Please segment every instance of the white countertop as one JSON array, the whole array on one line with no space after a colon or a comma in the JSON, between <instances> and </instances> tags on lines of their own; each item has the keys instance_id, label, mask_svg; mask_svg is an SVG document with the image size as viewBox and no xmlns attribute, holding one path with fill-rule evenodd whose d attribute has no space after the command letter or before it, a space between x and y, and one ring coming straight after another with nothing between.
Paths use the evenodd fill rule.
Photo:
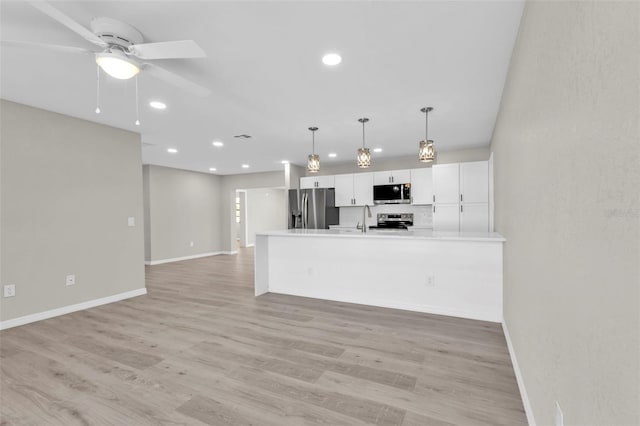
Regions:
<instances>
[{"instance_id":1,"label":"white countertop","mask_svg":"<svg viewBox=\"0 0 640 426\"><path fill-rule=\"evenodd\" d=\"M274 236L301 237L319 237L342 238L374 238L415 239L438 240L461 241L502 242L506 241L502 235L494 232L438 232L428 229L402 230L386 230L372 229L363 234L360 230L349 229L294 229L257 233L257 235Z\"/></svg>"}]
</instances>

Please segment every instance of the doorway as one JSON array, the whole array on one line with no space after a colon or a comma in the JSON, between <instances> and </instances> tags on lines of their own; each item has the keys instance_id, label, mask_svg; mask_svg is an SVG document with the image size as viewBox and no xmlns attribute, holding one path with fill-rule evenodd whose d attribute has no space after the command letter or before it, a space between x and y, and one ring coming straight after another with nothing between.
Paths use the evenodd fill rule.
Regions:
<instances>
[{"instance_id":1,"label":"doorway","mask_svg":"<svg viewBox=\"0 0 640 426\"><path fill-rule=\"evenodd\" d=\"M246 190L236 190L235 205L235 214L236 236L236 248L243 248L248 246L247 217L247 194Z\"/></svg>"}]
</instances>

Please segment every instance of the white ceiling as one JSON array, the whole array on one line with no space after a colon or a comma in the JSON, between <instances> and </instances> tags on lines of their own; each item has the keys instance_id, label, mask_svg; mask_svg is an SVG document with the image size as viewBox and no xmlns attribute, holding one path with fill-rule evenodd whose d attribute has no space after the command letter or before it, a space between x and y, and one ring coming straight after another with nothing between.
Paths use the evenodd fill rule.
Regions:
<instances>
[{"instance_id":1,"label":"white ceiling","mask_svg":"<svg viewBox=\"0 0 640 426\"><path fill-rule=\"evenodd\" d=\"M209 56L205 59L163 60L155 62L212 90L210 97L200 98L183 92L142 72L139 78L141 127L135 126L135 103L134 80L122 81L104 77L101 84L101 114L96 116L96 66L93 57L11 47L1 49L1 98L142 133L144 163L208 172L209 167L216 167L219 175L282 169L281 159L303 166L311 149L311 125L319 127L315 142L323 164L354 161L362 139L359 117L368 117L366 146L384 148L372 158L417 155L418 141L424 138L424 115L418 110L425 105L436 108L429 116L429 138L434 139L437 151L489 145L523 8L523 1L411 1L407 2L323 1L312 2L272 1L142 1L50 2L87 28L92 17L105 16L125 21L140 30L148 42L194 39ZM38 42L93 48L88 42L23 1L1 2L1 39ZM324 67L320 59L327 51L342 54L343 62L335 68ZM167 110L159 112L148 107L149 100L162 100L168 104ZM233 139L242 132L253 136L250 140ZM224 141L224 148L213 148L212 140ZM178 148L179 154L167 154L168 147ZM334 160L327 157L329 151L339 154ZM252 166L242 170L243 163Z\"/></svg>"}]
</instances>

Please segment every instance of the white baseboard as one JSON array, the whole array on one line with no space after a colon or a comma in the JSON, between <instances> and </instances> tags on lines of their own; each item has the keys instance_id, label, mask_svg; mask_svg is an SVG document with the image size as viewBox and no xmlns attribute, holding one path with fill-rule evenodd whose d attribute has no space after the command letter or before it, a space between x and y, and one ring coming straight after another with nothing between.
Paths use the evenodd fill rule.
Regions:
<instances>
[{"instance_id":1,"label":"white baseboard","mask_svg":"<svg viewBox=\"0 0 640 426\"><path fill-rule=\"evenodd\" d=\"M536 424L532 409L525 386L524 380L519 367L516 356L505 321L502 321L502 326L509 352L520 393L529 426L535 426Z\"/></svg>"},{"instance_id":2,"label":"white baseboard","mask_svg":"<svg viewBox=\"0 0 640 426\"><path fill-rule=\"evenodd\" d=\"M110 296L50 310L38 313L28 315L0 322L0 330L6 329L27 324L38 321L79 311L119 301L146 294L147 292L146 287Z\"/></svg>"},{"instance_id":3,"label":"white baseboard","mask_svg":"<svg viewBox=\"0 0 640 426\"><path fill-rule=\"evenodd\" d=\"M246 246L247 248L251 247L255 247L255 243L250 243L252 244L247 244Z\"/></svg>"},{"instance_id":4,"label":"white baseboard","mask_svg":"<svg viewBox=\"0 0 640 426\"><path fill-rule=\"evenodd\" d=\"M233 255L239 254L237 250L234 251L226 251L220 252L220 254Z\"/></svg>"},{"instance_id":5,"label":"white baseboard","mask_svg":"<svg viewBox=\"0 0 640 426\"><path fill-rule=\"evenodd\" d=\"M145 265L150 265L150 266L168 263L186 260L196 259L199 258L212 256L224 254L233 254L233 253L221 251L216 252L212 252L204 253L193 255L174 258L162 259L159 260L145 261Z\"/></svg>"}]
</instances>

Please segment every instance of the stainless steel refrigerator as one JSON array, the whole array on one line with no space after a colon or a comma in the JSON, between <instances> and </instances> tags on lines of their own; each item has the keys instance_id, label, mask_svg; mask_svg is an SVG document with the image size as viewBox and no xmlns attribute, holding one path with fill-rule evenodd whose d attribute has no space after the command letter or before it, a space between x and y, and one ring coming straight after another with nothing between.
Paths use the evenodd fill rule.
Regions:
<instances>
[{"instance_id":1,"label":"stainless steel refrigerator","mask_svg":"<svg viewBox=\"0 0 640 426\"><path fill-rule=\"evenodd\" d=\"M335 190L331 188L314 188L310 189L295 189L289 190L289 202L288 225L288 229L328 229L330 225L335 225L339 224L339 208L335 207Z\"/></svg>"}]
</instances>

